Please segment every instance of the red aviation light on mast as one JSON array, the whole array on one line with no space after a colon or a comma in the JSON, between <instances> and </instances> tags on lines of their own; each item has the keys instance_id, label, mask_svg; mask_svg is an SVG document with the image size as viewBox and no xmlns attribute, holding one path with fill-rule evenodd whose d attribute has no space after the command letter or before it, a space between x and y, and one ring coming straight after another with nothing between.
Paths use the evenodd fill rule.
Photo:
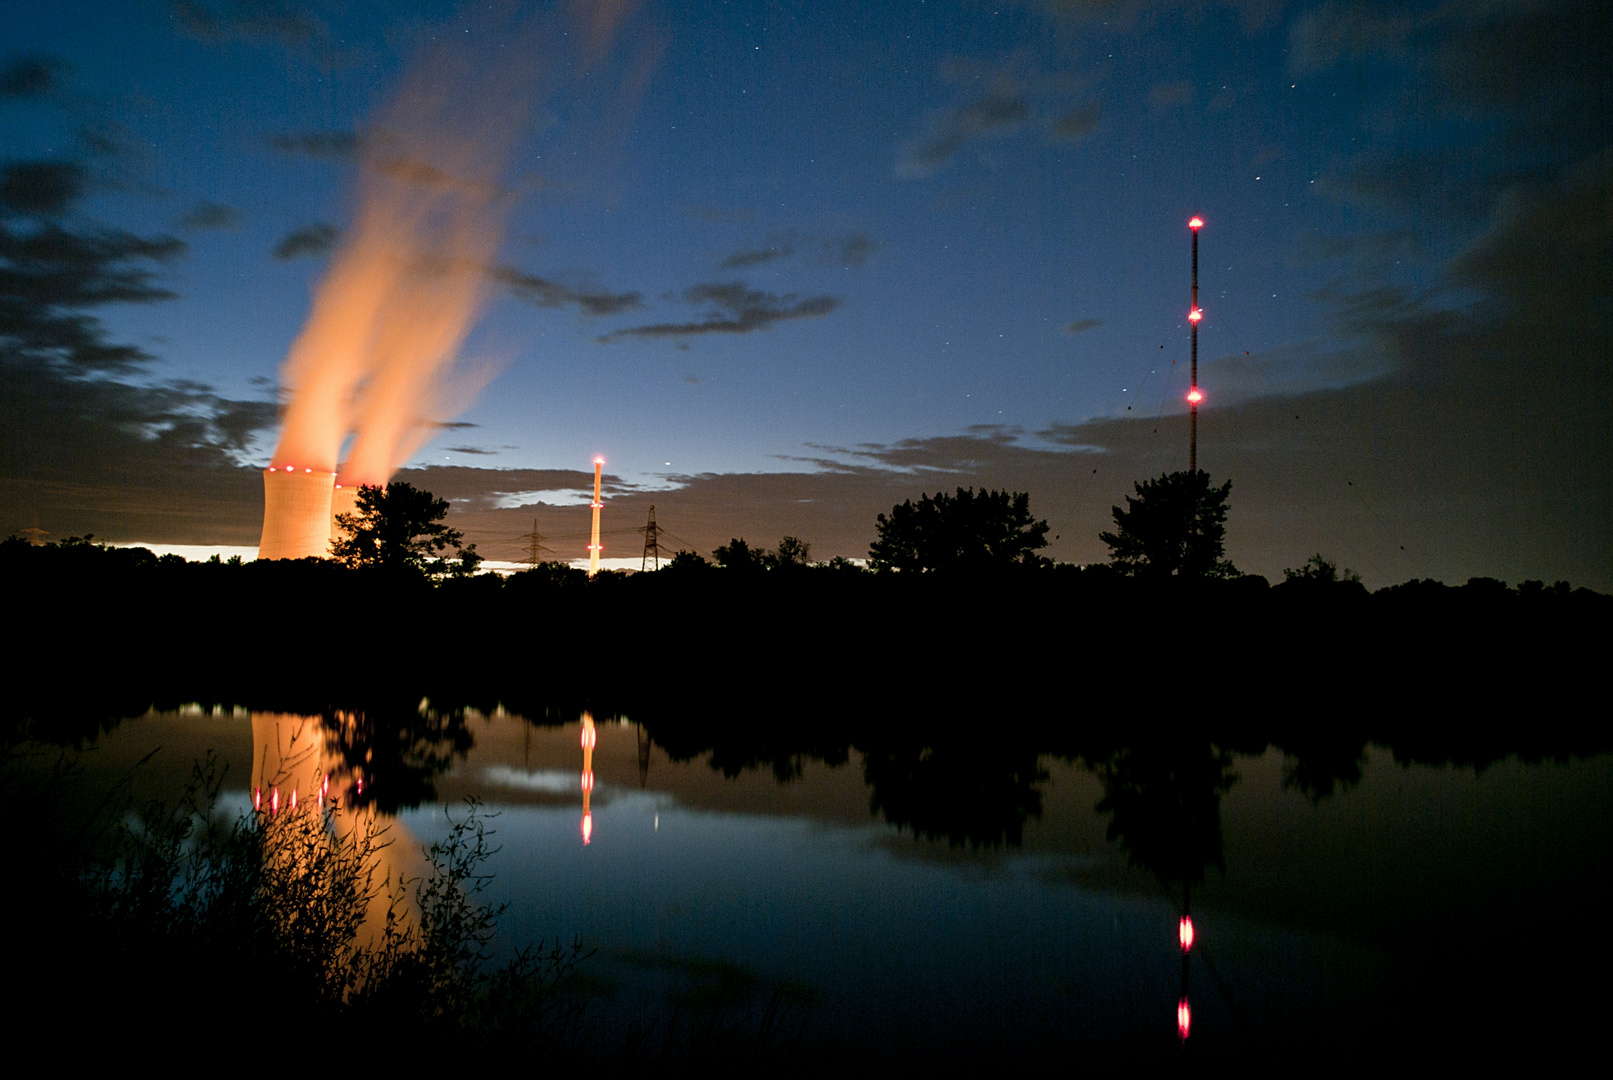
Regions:
<instances>
[{"instance_id":1,"label":"red aviation light on mast","mask_svg":"<svg viewBox=\"0 0 1613 1080\"><path fill-rule=\"evenodd\" d=\"M1200 308L1194 307L1190 312L1188 316L1189 321L1196 324L1202 320L1203 314Z\"/></svg>"},{"instance_id":2,"label":"red aviation light on mast","mask_svg":"<svg viewBox=\"0 0 1613 1080\"><path fill-rule=\"evenodd\" d=\"M1204 223L1200 217L1194 216L1188 223L1189 228L1196 231L1204 226Z\"/></svg>"},{"instance_id":3,"label":"red aviation light on mast","mask_svg":"<svg viewBox=\"0 0 1613 1080\"><path fill-rule=\"evenodd\" d=\"M1195 387L1190 390L1186 400L1191 404L1196 406L1204 399L1204 395Z\"/></svg>"}]
</instances>

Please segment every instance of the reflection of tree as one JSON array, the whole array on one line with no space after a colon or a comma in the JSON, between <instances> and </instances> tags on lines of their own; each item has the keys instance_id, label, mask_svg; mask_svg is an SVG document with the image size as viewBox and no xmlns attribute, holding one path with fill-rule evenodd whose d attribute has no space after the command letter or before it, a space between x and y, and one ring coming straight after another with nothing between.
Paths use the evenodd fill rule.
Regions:
<instances>
[{"instance_id":1,"label":"reflection of tree","mask_svg":"<svg viewBox=\"0 0 1613 1080\"><path fill-rule=\"evenodd\" d=\"M1121 840L1132 863L1151 870L1164 881L1202 882L1206 865L1224 870L1218 800L1236 781L1230 752L1202 739L1165 739L1137 743L1091 765L1104 784L1105 793L1095 809L1112 814L1108 838Z\"/></svg>"},{"instance_id":2,"label":"reflection of tree","mask_svg":"<svg viewBox=\"0 0 1613 1080\"><path fill-rule=\"evenodd\" d=\"M437 709L424 702L417 705L399 699L371 703L352 710L327 710L323 717L330 752L340 757L354 780L353 796L359 803L373 803L380 811L391 813L435 800L434 780L467 755L474 741L463 708ZM361 791L356 780L364 779Z\"/></svg>"},{"instance_id":3,"label":"reflection of tree","mask_svg":"<svg viewBox=\"0 0 1613 1080\"><path fill-rule=\"evenodd\" d=\"M865 776L871 788L870 809L893 824L930 839L946 838L952 845L993 846L999 844L1020 845L1026 818L1041 818L1042 796L1036 785L1049 777L1039 765L1039 755L1031 745L985 749L973 742L930 745L911 743L868 747L865 758Z\"/></svg>"}]
</instances>

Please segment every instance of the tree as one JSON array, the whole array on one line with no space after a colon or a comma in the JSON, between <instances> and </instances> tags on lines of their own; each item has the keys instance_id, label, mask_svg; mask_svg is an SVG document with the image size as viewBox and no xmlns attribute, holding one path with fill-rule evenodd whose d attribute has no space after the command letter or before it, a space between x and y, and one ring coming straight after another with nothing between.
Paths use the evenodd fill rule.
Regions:
<instances>
[{"instance_id":1,"label":"tree","mask_svg":"<svg viewBox=\"0 0 1613 1080\"><path fill-rule=\"evenodd\" d=\"M1346 567L1341 575L1337 564L1318 553L1310 557L1303 566L1297 569L1291 568L1284 568L1285 581L1315 582L1320 584L1357 583L1361 581L1360 575Z\"/></svg>"},{"instance_id":2,"label":"tree","mask_svg":"<svg viewBox=\"0 0 1613 1080\"><path fill-rule=\"evenodd\" d=\"M764 549L752 549L743 538L731 538L729 544L720 546L714 550L713 554L717 564L724 569L745 572L753 572L768 568L770 553Z\"/></svg>"},{"instance_id":3,"label":"tree","mask_svg":"<svg viewBox=\"0 0 1613 1080\"><path fill-rule=\"evenodd\" d=\"M1017 565L1039 565L1048 561L1034 553L1047 544L1048 522L1034 520L1028 511L1028 494L958 488L955 497L938 492L933 498L923 495L916 505L909 500L893 508L890 515L879 514L876 523L878 538L869 550L869 565L877 571L981 571Z\"/></svg>"},{"instance_id":4,"label":"tree","mask_svg":"<svg viewBox=\"0 0 1613 1080\"><path fill-rule=\"evenodd\" d=\"M1134 484L1139 498L1126 497L1128 508L1112 507L1117 532L1100 532L1100 538L1110 549L1111 564L1122 573L1143 578L1201 578L1237 576L1235 568L1222 558L1230 480L1217 489L1211 486L1208 472L1198 470L1163 474L1157 479Z\"/></svg>"},{"instance_id":5,"label":"tree","mask_svg":"<svg viewBox=\"0 0 1613 1080\"><path fill-rule=\"evenodd\" d=\"M780 541L774 557L774 566L778 568L805 567L810 565L810 544L794 536L784 536Z\"/></svg>"},{"instance_id":6,"label":"tree","mask_svg":"<svg viewBox=\"0 0 1613 1080\"><path fill-rule=\"evenodd\" d=\"M337 515L336 522L345 534L332 543L332 557L351 567L375 567L396 570L407 570L432 576L470 576L481 560L473 545L462 547L463 532L441 524L449 509L448 502L402 481L382 486L363 485L358 491L356 512ZM452 547L457 557L451 560L440 554Z\"/></svg>"}]
</instances>

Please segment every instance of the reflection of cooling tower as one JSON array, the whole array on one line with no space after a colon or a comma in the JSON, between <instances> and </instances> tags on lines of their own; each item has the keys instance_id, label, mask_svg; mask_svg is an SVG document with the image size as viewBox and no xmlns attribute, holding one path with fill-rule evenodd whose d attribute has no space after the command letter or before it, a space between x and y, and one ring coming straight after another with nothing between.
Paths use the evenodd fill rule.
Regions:
<instances>
[{"instance_id":1,"label":"reflection of cooling tower","mask_svg":"<svg viewBox=\"0 0 1613 1080\"><path fill-rule=\"evenodd\" d=\"M334 476L331 472L279 470L272 467L264 473L265 493L265 513L258 559L278 559L329 556Z\"/></svg>"},{"instance_id":2,"label":"reflection of cooling tower","mask_svg":"<svg viewBox=\"0 0 1613 1080\"><path fill-rule=\"evenodd\" d=\"M333 542L347 535L346 531L339 527L336 520L337 514L352 514L357 512L357 498L360 490L356 484L336 485L332 495L329 531L329 539Z\"/></svg>"}]
</instances>

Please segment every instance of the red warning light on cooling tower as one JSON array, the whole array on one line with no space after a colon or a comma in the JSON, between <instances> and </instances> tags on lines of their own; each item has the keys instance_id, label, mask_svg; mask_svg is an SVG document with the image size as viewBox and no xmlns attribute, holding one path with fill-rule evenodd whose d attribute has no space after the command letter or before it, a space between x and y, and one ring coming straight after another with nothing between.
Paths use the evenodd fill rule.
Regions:
<instances>
[{"instance_id":1,"label":"red warning light on cooling tower","mask_svg":"<svg viewBox=\"0 0 1613 1080\"><path fill-rule=\"evenodd\" d=\"M1190 951L1195 938L1195 930L1193 922L1189 916L1184 915L1179 921L1179 941L1183 952Z\"/></svg>"},{"instance_id":2,"label":"red warning light on cooling tower","mask_svg":"<svg viewBox=\"0 0 1613 1080\"><path fill-rule=\"evenodd\" d=\"M1203 400L1204 395L1196 388L1193 388L1187 396L1187 400L1195 406Z\"/></svg>"},{"instance_id":3,"label":"red warning light on cooling tower","mask_svg":"<svg viewBox=\"0 0 1613 1080\"><path fill-rule=\"evenodd\" d=\"M1196 216L1191 218L1188 224L1188 228L1195 230L1202 228L1204 224L1201 218Z\"/></svg>"}]
</instances>

